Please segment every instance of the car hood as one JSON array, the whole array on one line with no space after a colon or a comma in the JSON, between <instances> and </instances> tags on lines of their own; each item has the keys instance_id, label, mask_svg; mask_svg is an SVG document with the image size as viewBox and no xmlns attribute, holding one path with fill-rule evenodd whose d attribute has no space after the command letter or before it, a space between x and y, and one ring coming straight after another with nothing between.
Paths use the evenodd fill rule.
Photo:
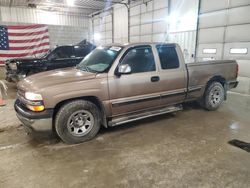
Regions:
<instances>
[{"instance_id":1,"label":"car hood","mask_svg":"<svg viewBox=\"0 0 250 188\"><path fill-rule=\"evenodd\" d=\"M93 79L96 77L96 73L87 72L74 68L67 68L63 69L60 69L49 71L44 72L32 75L24 79L18 83L18 89L20 89L24 91L35 91L33 92L40 90L53 86L74 82Z\"/></svg>"},{"instance_id":2,"label":"car hood","mask_svg":"<svg viewBox=\"0 0 250 188\"><path fill-rule=\"evenodd\" d=\"M22 58L10 59L9 62L20 62L24 63L29 62L40 61L43 59L39 58L35 58L29 57L31 58Z\"/></svg>"}]
</instances>

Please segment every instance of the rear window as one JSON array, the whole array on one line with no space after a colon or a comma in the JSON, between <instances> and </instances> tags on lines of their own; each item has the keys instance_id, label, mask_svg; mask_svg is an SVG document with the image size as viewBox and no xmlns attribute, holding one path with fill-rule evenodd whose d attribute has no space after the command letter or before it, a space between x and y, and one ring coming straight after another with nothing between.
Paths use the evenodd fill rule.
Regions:
<instances>
[{"instance_id":1,"label":"rear window","mask_svg":"<svg viewBox=\"0 0 250 188\"><path fill-rule=\"evenodd\" d=\"M73 50L72 52L72 47L70 46L61 46L56 48L49 54L49 58L52 59L61 59L74 57Z\"/></svg>"},{"instance_id":2,"label":"rear window","mask_svg":"<svg viewBox=\"0 0 250 188\"><path fill-rule=\"evenodd\" d=\"M157 46L157 50L159 55L161 66L162 69L174 69L179 68L179 62L178 55L177 55L175 47L171 46L164 46L160 45L162 46Z\"/></svg>"},{"instance_id":3,"label":"rear window","mask_svg":"<svg viewBox=\"0 0 250 188\"><path fill-rule=\"evenodd\" d=\"M74 46L74 52L76 57L84 57L89 54L92 50L94 48L91 46Z\"/></svg>"}]
</instances>

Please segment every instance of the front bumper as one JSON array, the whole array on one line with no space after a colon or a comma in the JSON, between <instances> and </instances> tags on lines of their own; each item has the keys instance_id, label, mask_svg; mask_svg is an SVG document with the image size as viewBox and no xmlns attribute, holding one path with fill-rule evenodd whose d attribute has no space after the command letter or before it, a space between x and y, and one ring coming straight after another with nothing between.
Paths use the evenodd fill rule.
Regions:
<instances>
[{"instance_id":1,"label":"front bumper","mask_svg":"<svg viewBox=\"0 0 250 188\"><path fill-rule=\"evenodd\" d=\"M6 81L11 82L17 82L25 78L26 76L27 75L23 74L9 73L7 71L6 75L6 79L5 77Z\"/></svg>"},{"instance_id":2,"label":"front bumper","mask_svg":"<svg viewBox=\"0 0 250 188\"><path fill-rule=\"evenodd\" d=\"M16 113L16 114L18 118L24 126L27 132L48 132L52 132L52 121L53 111L52 109L46 110L42 112L33 112L24 108L18 99L17 99L14 106Z\"/></svg>"}]
</instances>

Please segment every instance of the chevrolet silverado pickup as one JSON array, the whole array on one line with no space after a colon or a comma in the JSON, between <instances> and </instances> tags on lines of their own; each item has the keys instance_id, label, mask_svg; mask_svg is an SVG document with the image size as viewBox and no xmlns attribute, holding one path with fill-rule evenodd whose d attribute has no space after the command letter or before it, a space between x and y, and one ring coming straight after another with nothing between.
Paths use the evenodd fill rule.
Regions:
<instances>
[{"instance_id":1,"label":"chevrolet silverado pickup","mask_svg":"<svg viewBox=\"0 0 250 188\"><path fill-rule=\"evenodd\" d=\"M98 47L83 59L77 67L73 68L60 69L36 74L26 78L18 83L18 95L15 105L17 116L23 124L28 130L37 132L46 131L54 131L65 142L70 144L83 142L91 139L96 136L101 126L107 127L120 125L129 122L158 115L182 110L182 103L190 101L199 101L202 107L208 110L216 110L226 98L227 90L237 87L238 64L233 60L227 60L200 62L185 64L181 49L177 44L157 43L141 43L137 44L129 44L125 45L115 44Z\"/></svg>"},{"instance_id":2,"label":"chevrolet silverado pickup","mask_svg":"<svg viewBox=\"0 0 250 188\"><path fill-rule=\"evenodd\" d=\"M73 45L59 46L49 51L45 54L39 57L20 58L14 59L10 59L5 62L6 74L6 80L10 82L17 82L22 79L33 74L40 72L56 69L69 67L73 67L80 63L83 58L95 48L95 45L92 44L88 42L85 42L85 44L77 45Z\"/></svg>"}]
</instances>

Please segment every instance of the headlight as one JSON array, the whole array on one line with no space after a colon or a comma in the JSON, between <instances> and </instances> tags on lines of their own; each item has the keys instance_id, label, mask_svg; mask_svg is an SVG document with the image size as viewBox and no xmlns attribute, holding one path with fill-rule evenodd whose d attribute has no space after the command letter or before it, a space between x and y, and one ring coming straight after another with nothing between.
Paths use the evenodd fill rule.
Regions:
<instances>
[{"instance_id":1,"label":"headlight","mask_svg":"<svg viewBox=\"0 0 250 188\"><path fill-rule=\"evenodd\" d=\"M42 95L31 92L25 92L25 98L32 101L38 101L41 100L39 101L43 100Z\"/></svg>"},{"instance_id":2,"label":"headlight","mask_svg":"<svg viewBox=\"0 0 250 188\"><path fill-rule=\"evenodd\" d=\"M25 97L27 101L26 102L26 106L29 110L37 112L43 111L45 108L43 104L42 97L40 94L38 94L30 92L25 92Z\"/></svg>"},{"instance_id":3,"label":"headlight","mask_svg":"<svg viewBox=\"0 0 250 188\"><path fill-rule=\"evenodd\" d=\"M9 65L10 69L15 70L17 70L17 64L15 63L9 63Z\"/></svg>"}]
</instances>

